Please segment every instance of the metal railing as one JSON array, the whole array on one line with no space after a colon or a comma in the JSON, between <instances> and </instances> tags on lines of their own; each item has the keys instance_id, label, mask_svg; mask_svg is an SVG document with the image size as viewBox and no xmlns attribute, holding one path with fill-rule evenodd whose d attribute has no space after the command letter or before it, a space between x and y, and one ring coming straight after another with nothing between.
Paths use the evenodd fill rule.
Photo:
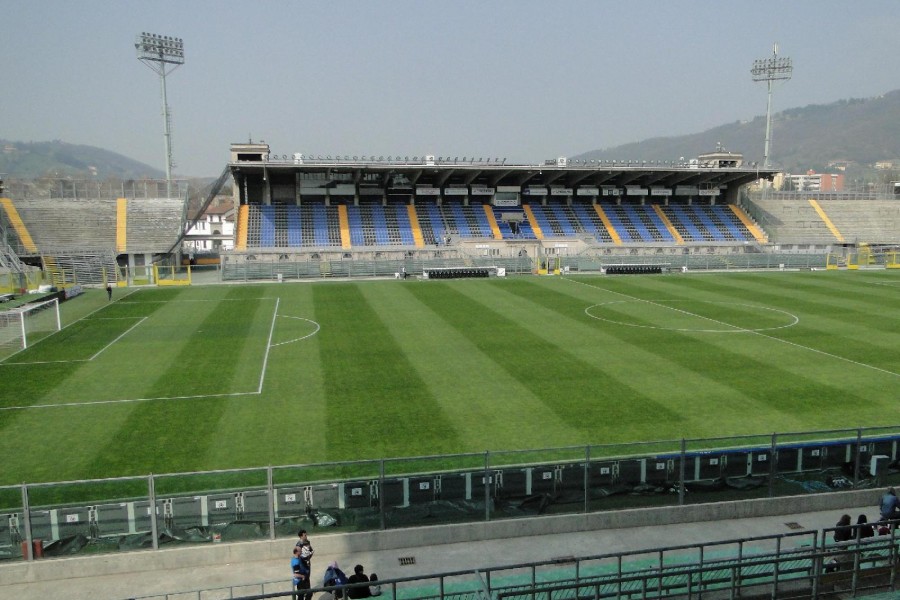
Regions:
<instances>
[{"instance_id":1,"label":"metal railing","mask_svg":"<svg viewBox=\"0 0 900 600\"><path fill-rule=\"evenodd\" d=\"M544 514L571 514L654 506L670 506L863 488L900 480L897 469L888 469L900 456L900 426L846 430L820 431L708 439L676 440L312 464L0 486L0 558L15 559L89 552L129 551L171 545L292 537L299 526L333 527L335 531L367 531L425 525L500 520Z\"/></svg>"},{"instance_id":2,"label":"metal railing","mask_svg":"<svg viewBox=\"0 0 900 600\"><path fill-rule=\"evenodd\" d=\"M899 538L895 529L881 536L838 543L829 541L832 528L734 539L697 544L677 545L614 553L562 558L390 579L378 580L383 600L575 600L583 598L635 598L690 597L707 593L733 598L743 595L766 595L773 598L788 590L792 597L817 598L829 595L835 586L854 594L865 591L896 589ZM232 598L239 600L292 597L289 581L279 580L135 597L131 600L156 600ZM317 587L310 592L340 592L347 588Z\"/></svg>"}]
</instances>

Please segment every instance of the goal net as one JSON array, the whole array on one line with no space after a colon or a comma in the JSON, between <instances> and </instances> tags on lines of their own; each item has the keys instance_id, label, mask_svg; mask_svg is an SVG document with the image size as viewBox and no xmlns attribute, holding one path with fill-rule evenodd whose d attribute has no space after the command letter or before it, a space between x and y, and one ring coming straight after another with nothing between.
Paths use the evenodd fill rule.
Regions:
<instances>
[{"instance_id":1,"label":"goal net","mask_svg":"<svg viewBox=\"0 0 900 600\"><path fill-rule=\"evenodd\" d=\"M34 303L0 312L0 361L26 348L50 334L61 329L61 325L58 299L55 299Z\"/></svg>"}]
</instances>

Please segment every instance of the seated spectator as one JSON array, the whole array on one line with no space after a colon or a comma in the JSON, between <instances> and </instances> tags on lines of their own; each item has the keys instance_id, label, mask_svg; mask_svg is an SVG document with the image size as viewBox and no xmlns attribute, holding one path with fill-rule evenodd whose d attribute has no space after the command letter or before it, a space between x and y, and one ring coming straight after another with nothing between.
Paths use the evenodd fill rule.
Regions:
<instances>
[{"instance_id":1,"label":"seated spectator","mask_svg":"<svg viewBox=\"0 0 900 600\"><path fill-rule=\"evenodd\" d=\"M858 528L857 529L858 533L857 534L860 539L865 538L873 537L875 533L873 526L868 524L867 518L864 514L860 514L858 518L857 523Z\"/></svg>"},{"instance_id":2,"label":"seated spectator","mask_svg":"<svg viewBox=\"0 0 900 600\"><path fill-rule=\"evenodd\" d=\"M347 589L347 595L351 600L370 597L373 595L369 586L361 586L357 587L352 587ZM354 574L349 577L348 583L352 584L359 583L366 583L370 581L370 579L364 572L364 567L358 563L354 568Z\"/></svg>"},{"instance_id":3,"label":"seated spectator","mask_svg":"<svg viewBox=\"0 0 900 600\"><path fill-rule=\"evenodd\" d=\"M880 515L882 520L891 520L900 518L900 500L896 495L894 488L889 488L886 493L882 496L880 506Z\"/></svg>"},{"instance_id":4,"label":"seated spectator","mask_svg":"<svg viewBox=\"0 0 900 600\"><path fill-rule=\"evenodd\" d=\"M323 582L323 587L334 587L338 586L338 589L333 590L332 595L335 599L339 599L344 598L345 590L340 587L345 585L350 582L347 577L339 567L336 561L333 561L326 569Z\"/></svg>"},{"instance_id":5,"label":"seated spectator","mask_svg":"<svg viewBox=\"0 0 900 600\"><path fill-rule=\"evenodd\" d=\"M853 529L851 523L851 516L844 513L836 525L836 528L834 532L834 542L842 542L851 540L853 536Z\"/></svg>"}]
</instances>

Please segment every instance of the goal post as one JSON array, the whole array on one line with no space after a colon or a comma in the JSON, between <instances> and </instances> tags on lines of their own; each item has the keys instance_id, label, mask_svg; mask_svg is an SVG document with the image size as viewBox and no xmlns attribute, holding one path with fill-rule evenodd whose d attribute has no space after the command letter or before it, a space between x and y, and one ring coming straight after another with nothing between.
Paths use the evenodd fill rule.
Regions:
<instances>
[{"instance_id":1,"label":"goal post","mask_svg":"<svg viewBox=\"0 0 900 600\"><path fill-rule=\"evenodd\" d=\"M0 360L27 348L31 345L48 335L61 329L61 323L58 299L54 299L32 303L0 312Z\"/></svg>"}]
</instances>

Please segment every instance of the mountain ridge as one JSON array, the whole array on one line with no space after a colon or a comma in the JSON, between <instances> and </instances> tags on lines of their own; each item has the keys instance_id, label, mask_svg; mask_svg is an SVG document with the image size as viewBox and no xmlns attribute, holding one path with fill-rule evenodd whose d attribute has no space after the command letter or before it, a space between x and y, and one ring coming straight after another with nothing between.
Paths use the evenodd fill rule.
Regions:
<instances>
[{"instance_id":1,"label":"mountain ridge","mask_svg":"<svg viewBox=\"0 0 900 600\"><path fill-rule=\"evenodd\" d=\"M127 179L164 178L164 172L118 153L94 146L67 143L60 140L41 142L25 142L0 139L0 172L12 177L27 179L43 177L65 177L65 176Z\"/></svg>"},{"instance_id":2,"label":"mountain ridge","mask_svg":"<svg viewBox=\"0 0 900 600\"><path fill-rule=\"evenodd\" d=\"M825 171L834 163L844 161L864 166L880 161L900 159L900 89L870 98L853 98L826 104L815 104L785 110L773 115L770 160L773 166L790 172ZM765 116L758 116L748 121L738 121L717 126L702 132L677 136L657 137L607 148L592 150L570 157L574 159L665 160L692 158L715 149L720 142L725 149L742 153L746 161L762 162L765 136Z\"/></svg>"},{"instance_id":3,"label":"mountain ridge","mask_svg":"<svg viewBox=\"0 0 900 600\"><path fill-rule=\"evenodd\" d=\"M900 161L900 89L870 98L851 98L827 104L814 104L784 110L773 115L773 128L770 159L773 167L790 172L827 171L836 163L849 163L863 170L878 161ZM63 176L130 179L163 178L165 172L118 153L97 147L54 140L47 142L25 142L0 139L0 172L10 177L25 179ZM691 158L713 150L720 144L727 150L743 153L745 161L762 163L765 134L765 116L758 116L750 120L727 123L700 132L676 136L663 136L580 153L569 157L578 160L601 159L663 161Z\"/></svg>"}]
</instances>

